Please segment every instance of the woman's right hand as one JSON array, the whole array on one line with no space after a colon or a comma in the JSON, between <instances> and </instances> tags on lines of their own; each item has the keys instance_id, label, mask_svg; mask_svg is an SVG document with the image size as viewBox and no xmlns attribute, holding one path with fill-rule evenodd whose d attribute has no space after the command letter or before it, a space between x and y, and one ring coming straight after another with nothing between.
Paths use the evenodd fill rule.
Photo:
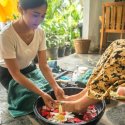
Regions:
<instances>
[{"instance_id":1,"label":"woman's right hand","mask_svg":"<svg viewBox=\"0 0 125 125\"><path fill-rule=\"evenodd\" d=\"M42 96L43 99L45 104L48 108L53 108L54 103L55 105L55 101L54 98L53 100L51 96L46 93L45 92Z\"/></svg>"}]
</instances>

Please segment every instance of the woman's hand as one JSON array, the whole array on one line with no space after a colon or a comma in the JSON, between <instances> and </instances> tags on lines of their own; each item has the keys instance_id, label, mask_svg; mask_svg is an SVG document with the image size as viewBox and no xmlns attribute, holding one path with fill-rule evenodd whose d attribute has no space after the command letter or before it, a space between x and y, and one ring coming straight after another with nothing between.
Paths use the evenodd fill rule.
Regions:
<instances>
[{"instance_id":1,"label":"woman's hand","mask_svg":"<svg viewBox=\"0 0 125 125\"><path fill-rule=\"evenodd\" d=\"M62 88L58 86L54 89L54 91L55 95L58 101L59 100L64 100L65 98L65 94Z\"/></svg>"},{"instance_id":2,"label":"woman's hand","mask_svg":"<svg viewBox=\"0 0 125 125\"><path fill-rule=\"evenodd\" d=\"M42 96L43 99L46 106L50 108L53 108L54 103L55 105L55 100L53 100L51 96L46 93L45 92Z\"/></svg>"}]
</instances>

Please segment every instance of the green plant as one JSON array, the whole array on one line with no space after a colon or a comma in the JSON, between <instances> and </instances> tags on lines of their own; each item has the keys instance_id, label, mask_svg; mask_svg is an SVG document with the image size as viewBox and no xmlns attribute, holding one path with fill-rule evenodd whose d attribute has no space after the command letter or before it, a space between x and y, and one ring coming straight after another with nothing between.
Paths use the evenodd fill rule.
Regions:
<instances>
[{"instance_id":1,"label":"green plant","mask_svg":"<svg viewBox=\"0 0 125 125\"><path fill-rule=\"evenodd\" d=\"M69 2L65 9L65 17L67 20L67 41L69 41L71 45L72 48L74 44L73 45L73 40L79 37L80 37L80 32L78 28L78 24L79 22L82 18L81 9L79 9L78 2L79 1L73 2L71 1L73 0L69 0Z\"/></svg>"},{"instance_id":2,"label":"green plant","mask_svg":"<svg viewBox=\"0 0 125 125\"><path fill-rule=\"evenodd\" d=\"M52 21L53 20L46 20L44 24L43 26L42 24L43 29L45 30L46 36L46 43L48 48L58 47L58 41L59 39L57 34L56 33L56 28L57 28Z\"/></svg>"},{"instance_id":3,"label":"green plant","mask_svg":"<svg viewBox=\"0 0 125 125\"><path fill-rule=\"evenodd\" d=\"M47 47L50 48L58 47L58 36L54 34L50 33L52 34L47 33L46 35L46 39Z\"/></svg>"},{"instance_id":4,"label":"green plant","mask_svg":"<svg viewBox=\"0 0 125 125\"><path fill-rule=\"evenodd\" d=\"M47 47L50 48L58 46L58 36L56 32L58 31L56 31L58 27L58 23L55 23L56 15L55 17L56 11L58 8L59 8L61 0L48 0L48 5L47 14L45 20L41 25L45 31L46 33L46 39Z\"/></svg>"},{"instance_id":5,"label":"green plant","mask_svg":"<svg viewBox=\"0 0 125 125\"><path fill-rule=\"evenodd\" d=\"M52 47L57 45L61 46L65 45L65 42L69 42L72 47L73 45L73 39L74 39L80 36L80 33L77 27L78 23L81 18L80 10L77 8L78 4L78 2L74 2L71 0L66 0L66 2L65 2L61 0L48 0L48 7L47 14L45 20L42 25L43 28L45 29L47 41L47 47Z\"/></svg>"},{"instance_id":6,"label":"green plant","mask_svg":"<svg viewBox=\"0 0 125 125\"><path fill-rule=\"evenodd\" d=\"M66 40L65 35L59 35L59 42L58 40L59 44L59 47L65 47L66 43Z\"/></svg>"}]
</instances>

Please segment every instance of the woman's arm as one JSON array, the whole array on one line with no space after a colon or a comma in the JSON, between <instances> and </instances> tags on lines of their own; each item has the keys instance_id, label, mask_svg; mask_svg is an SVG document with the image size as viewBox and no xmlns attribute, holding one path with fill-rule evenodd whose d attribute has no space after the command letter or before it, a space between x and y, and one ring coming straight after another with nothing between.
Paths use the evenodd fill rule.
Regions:
<instances>
[{"instance_id":1,"label":"woman's arm","mask_svg":"<svg viewBox=\"0 0 125 125\"><path fill-rule=\"evenodd\" d=\"M51 102L54 102L50 96L49 98L49 95L44 92L36 86L27 78L21 73L16 59L5 59L5 62L11 75L16 82L17 80L17 82L25 87L30 90L37 94L43 98L45 103L48 107L51 107Z\"/></svg>"},{"instance_id":2,"label":"woman's arm","mask_svg":"<svg viewBox=\"0 0 125 125\"><path fill-rule=\"evenodd\" d=\"M52 72L47 63L46 52L46 50L43 50L38 52L38 57L39 67L47 81L49 82L52 88L53 88L56 95L57 99L64 99L64 92L60 86L59 88L59 86L55 80L53 76Z\"/></svg>"},{"instance_id":3,"label":"woman's arm","mask_svg":"<svg viewBox=\"0 0 125 125\"><path fill-rule=\"evenodd\" d=\"M55 80L53 76L52 72L47 63L46 52L44 49L43 51L39 51L38 54L38 59L39 67L47 81L48 81L53 89L55 89L58 85Z\"/></svg>"}]
</instances>

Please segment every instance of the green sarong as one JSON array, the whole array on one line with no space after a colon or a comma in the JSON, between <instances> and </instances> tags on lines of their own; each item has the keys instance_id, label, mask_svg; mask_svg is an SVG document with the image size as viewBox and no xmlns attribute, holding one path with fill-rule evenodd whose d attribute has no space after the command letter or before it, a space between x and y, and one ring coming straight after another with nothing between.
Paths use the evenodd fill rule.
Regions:
<instances>
[{"instance_id":1,"label":"green sarong","mask_svg":"<svg viewBox=\"0 0 125 125\"><path fill-rule=\"evenodd\" d=\"M18 83L14 80L12 79L9 84L8 93L8 105L9 103L8 109L10 114L14 117L16 117L26 115L32 112L33 112L33 105L36 100L38 97L38 95L32 92ZM48 92L51 88L47 81L44 77L39 69L35 69L35 70L25 75L25 76L30 80L42 90L45 92Z\"/></svg>"}]
</instances>

